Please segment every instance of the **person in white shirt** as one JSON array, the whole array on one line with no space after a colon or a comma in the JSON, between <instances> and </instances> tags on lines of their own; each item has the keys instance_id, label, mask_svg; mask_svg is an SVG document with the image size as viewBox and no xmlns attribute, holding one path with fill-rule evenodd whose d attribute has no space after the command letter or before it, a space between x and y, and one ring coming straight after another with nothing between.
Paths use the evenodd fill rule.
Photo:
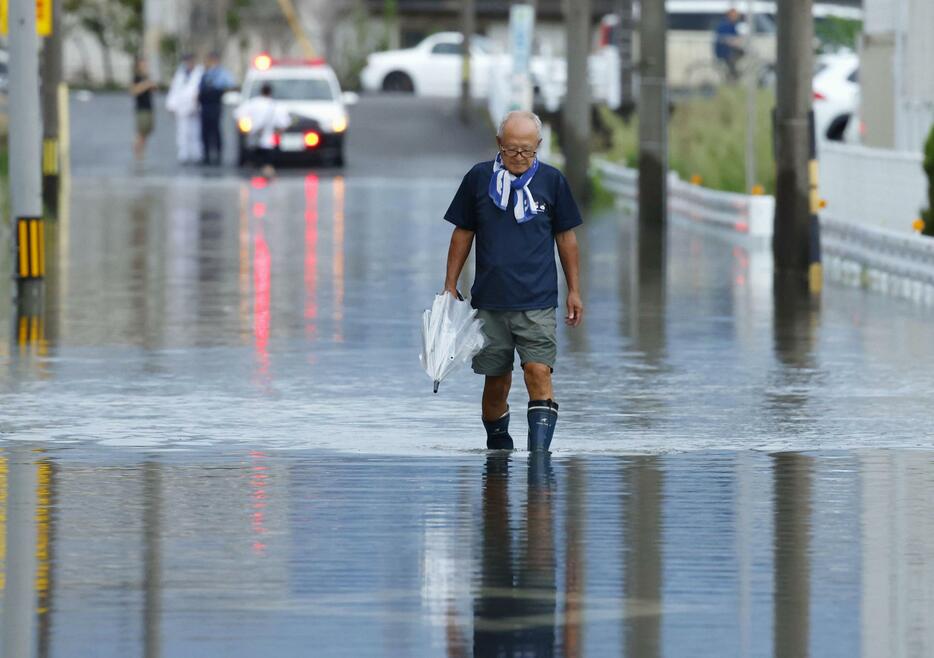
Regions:
<instances>
[{"instance_id":1,"label":"person in white shirt","mask_svg":"<svg viewBox=\"0 0 934 658\"><path fill-rule=\"evenodd\" d=\"M285 108L272 97L272 85L264 82L260 90L260 95L252 98L238 108L234 116L238 121L244 118L249 118L250 128L248 138L251 148L255 150L257 163L261 166L263 175L268 177L273 175L272 158L276 148L275 134L291 125L291 117Z\"/></svg>"},{"instance_id":2,"label":"person in white shirt","mask_svg":"<svg viewBox=\"0 0 934 658\"><path fill-rule=\"evenodd\" d=\"M202 149L198 95L203 70L200 65L196 65L194 56L186 53L172 80L166 99L166 108L175 115L176 123L177 155L178 161L183 164L200 162L202 158Z\"/></svg>"}]
</instances>

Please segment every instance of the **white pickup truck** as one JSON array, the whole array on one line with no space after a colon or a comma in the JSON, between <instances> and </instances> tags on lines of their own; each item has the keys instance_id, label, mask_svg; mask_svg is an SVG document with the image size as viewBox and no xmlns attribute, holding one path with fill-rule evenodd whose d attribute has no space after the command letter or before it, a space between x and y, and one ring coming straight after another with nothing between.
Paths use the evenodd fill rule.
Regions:
<instances>
[{"instance_id":1,"label":"white pickup truck","mask_svg":"<svg viewBox=\"0 0 934 658\"><path fill-rule=\"evenodd\" d=\"M360 75L363 91L413 93L419 96L453 98L460 96L463 47L463 35L458 32L441 32L429 36L412 48L377 52L370 55ZM471 95L478 100L487 99L492 85L509 78L511 59L486 37L476 36L471 38ZM564 58L538 54L531 57L530 71L537 102L554 110L563 96L566 83L566 62ZM619 76L610 74L607 67L618 67L618 57L602 52L590 56L590 76L594 101L606 102L608 90L605 80L617 80Z\"/></svg>"}]
</instances>

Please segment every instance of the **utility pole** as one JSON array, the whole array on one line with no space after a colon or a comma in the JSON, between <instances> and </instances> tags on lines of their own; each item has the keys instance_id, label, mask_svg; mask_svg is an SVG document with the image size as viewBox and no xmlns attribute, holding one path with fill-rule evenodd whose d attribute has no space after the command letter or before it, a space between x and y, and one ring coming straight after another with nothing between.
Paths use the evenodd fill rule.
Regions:
<instances>
[{"instance_id":1,"label":"utility pole","mask_svg":"<svg viewBox=\"0 0 934 658\"><path fill-rule=\"evenodd\" d=\"M816 193L812 195L812 115L813 33L812 0L800 0L794 3L785 2L777 4L777 95L774 122L776 168L776 203L773 236L773 251L776 277L805 281L812 262L819 261L819 246L815 222L812 228L812 210L816 210Z\"/></svg>"},{"instance_id":2,"label":"utility pole","mask_svg":"<svg viewBox=\"0 0 934 658\"><path fill-rule=\"evenodd\" d=\"M757 115L758 72L753 65L747 73L747 105L745 169L746 186L745 193L750 194L757 183L756 153ZM753 61L757 61L753 49L755 47L756 19L754 0L746 0L746 22L747 26L746 47L747 57L752 57Z\"/></svg>"},{"instance_id":3,"label":"utility pole","mask_svg":"<svg viewBox=\"0 0 934 658\"><path fill-rule=\"evenodd\" d=\"M34 0L9 0L9 120L14 129L9 131L11 208L14 225L16 252L16 264L15 275L19 282L18 295L21 300L28 296L38 296L38 291L23 288L29 279L40 279L44 273L44 229L42 219L40 148L41 143L38 44L36 28L36 6Z\"/></svg>"},{"instance_id":4,"label":"utility pole","mask_svg":"<svg viewBox=\"0 0 934 658\"><path fill-rule=\"evenodd\" d=\"M49 0L51 4L52 18L52 32L44 39L41 64L41 97L43 126L42 155L42 190L45 209L53 216L57 215L58 209L60 165L61 158L59 133L60 133L59 88L63 78L62 39L61 10L62 0Z\"/></svg>"},{"instance_id":5,"label":"utility pole","mask_svg":"<svg viewBox=\"0 0 934 658\"><path fill-rule=\"evenodd\" d=\"M585 204L589 196L589 180L588 176L590 152L591 127L591 98L588 68L591 40L591 0L565 0L567 59L566 89L562 114L562 143L565 160L565 172L573 194Z\"/></svg>"},{"instance_id":6,"label":"utility pole","mask_svg":"<svg viewBox=\"0 0 934 658\"><path fill-rule=\"evenodd\" d=\"M461 18L463 39L462 50L461 91L460 116L461 120L465 124L471 122L471 60L470 53L471 39L475 29L475 0L462 0L461 6L462 10Z\"/></svg>"},{"instance_id":7,"label":"utility pole","mask_svg":"<svg viewBox=\"0 0 934 658\"><path fill-rule=\"evenodd\" d=\"M664 0L643 0L641 7L640 40L641 60L640 64L639 135L640 142L639 165L639 221L642 226L663 227L667 222L668 118L668 103L666 41L667 37L666 13Z\"/></svg>"},{"instance_id":8,"label":"utility pole","mask_svg":"<svg viewBox=\"0 0 934 658\"><path fill-rule=\"evenodd\" d=\"M621 92L620 113L628 117L634 108L633 87L633 34L634 30L633 11L633 0L620 0L618 35L617 43L620 65L620 88Z\"/></svg>"}]
</instances>

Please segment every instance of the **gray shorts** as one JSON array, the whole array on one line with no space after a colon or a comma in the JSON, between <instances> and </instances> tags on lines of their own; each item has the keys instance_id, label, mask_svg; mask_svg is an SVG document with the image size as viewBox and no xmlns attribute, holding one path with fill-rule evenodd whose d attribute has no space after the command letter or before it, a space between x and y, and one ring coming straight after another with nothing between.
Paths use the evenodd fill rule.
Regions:
<instances>
[{"instance_id":1,"label":"gray shorts","mask_svg":"<svg viewBox=\"0 0 934 658\"><path fill-rule=\"evenodd\" d=\"M481 375L498 376L513 371L514 355L518 350L521 365L531 362L554 367L557 353L556 322L556 308L522 311L498 311L479 309L477 315L483 322L483 330L489 342L474 358L472 365L474 372Z\"/></svg>"}]
</instances>

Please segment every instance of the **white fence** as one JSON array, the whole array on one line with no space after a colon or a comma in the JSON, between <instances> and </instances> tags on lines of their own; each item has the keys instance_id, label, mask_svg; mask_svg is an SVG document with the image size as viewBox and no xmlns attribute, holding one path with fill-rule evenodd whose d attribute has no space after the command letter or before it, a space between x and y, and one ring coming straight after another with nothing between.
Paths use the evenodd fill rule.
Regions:
<instances>
[{"instance_id":1,"label":"white fence","mask_svg":"<svg viewBox=\"0 0 934 658\"><path fill-rule=\"evenodd\" d=\"M831 274L846 281L896 295L934 302L934 239L903 230L897 231L877 226L860 224L850 217L828 212L821 216L821 241L825 264ZM774 213L774 198L770 196L752 196L712 190L689 184L672 172L669 176L669 208L674 218L684 218L731 232L747 235L765 243L771 238ZM636 170L612 163L598 160L593 164L603 186L612 192L624 203L635 204L638 197L638 174Z\"/></svg>"},{"instance_id":2,"label":"white fence","mask_svg":"<svg viewBox=\"0 0 934 658\"><path fill-rule=\"evenodd\" d=\"M821 217L821 240L826 268L846 281L896 295L923 299L928 302L934 301L934 239L914 233L893 231L870 226L864 226L825 215Z\"/></svg>"},{"instance_id":3,"label":"white fence","mask_svg":"<svg viewBox=\"0 0 934 658\"><path fill-rule=\"evenodd\" d=\"M839 220L867 227L881 228L903 233L911 233L914 220L920 217L921 210L926 204L927 180L922 167L922 156L917 154L839 144L821 144L819 156L820 179L819 183L820 195L827 203L827 214Z\"/></svg>"},{"instance_id":4,"label":"white fence","mask_svg":"<svg viewBox=\"0 0 934 658\"><path fill-rule=\"evenodd\" d=\"M748 195L711 190L682 180L672 171L669 175L669 209L674 215L697 222L715 226L760 240L767 240L771 237L774 212L774 197L762 195ZM636 170L598 159L594 164L602 184L621 198L635 202L638 195L638 174Z\"/></svg>"}]
</instances>

